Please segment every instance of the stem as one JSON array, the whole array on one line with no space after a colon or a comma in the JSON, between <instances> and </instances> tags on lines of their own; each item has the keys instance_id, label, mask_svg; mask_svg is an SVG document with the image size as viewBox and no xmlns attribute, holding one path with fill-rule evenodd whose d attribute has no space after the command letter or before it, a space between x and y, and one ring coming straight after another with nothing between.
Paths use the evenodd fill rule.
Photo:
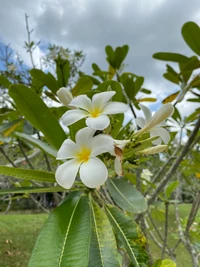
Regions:
<instances>
[{"instance_id":1,"label":"stem","mask_svg":"<svg viewBox=\"0 0 200 267\"><path fill-rule=\"evenodd\" d=\"M163 242L162 257L161 255L162 259L164 259L165 249L167 245L167 241L168 229L168 221L169 207L169 203L167 202L165 202L165 225L164 238Z\"/></svg>"},{"instance_id":2,"label":"stem","mask_svg":"<svg viewBox=\"0 0 200 267\"><path fill-rule=\"evenodd\" d=\"M48 157L46 154L46 153L43 152L43 153L47 167L47 170L50 171L51 171L51 168ZM41 137L39 132L37 132L38 139L41 140Z\"/></svg>"},{"instance_id":3,"label":"stem","mask_svg":"<svg viewBox=\"0 0 200 267\"><path fill-rule=\"evenodd\" d=\"M0 146L0 150L1 152L4 156L10 163L13 167L17 168L16 164L13 162L4 150L2 146Z\"/></svg>"},{"instance_id":4,"label":"stem","mask_svg":"<svg viewBox=\"0 0 200 267\"><path fill-rule=\"evenodd\" d=\"M24 157L28 163L31 169L35 169L34 168L32 164L26 154L23 148L22 143L20 139L17 139L19 147Z\"/></svg>"},{"instance_id":5,"label":"stem","mask_svg":"<svg viewBox=\"0 0 200 267\"><path fill-rule=\"evenodd\" d=\"M33 68L35 68L34 60L33 59L32 48L30 46L31 42L31 38L30 38L32 31L32 29L30 32L29 28L28 19L29 18L27 14L25 14L26 29L27 30L28 40L29 49L28 52L29 52L31 61Z\"/></svg>"}]
</instances>

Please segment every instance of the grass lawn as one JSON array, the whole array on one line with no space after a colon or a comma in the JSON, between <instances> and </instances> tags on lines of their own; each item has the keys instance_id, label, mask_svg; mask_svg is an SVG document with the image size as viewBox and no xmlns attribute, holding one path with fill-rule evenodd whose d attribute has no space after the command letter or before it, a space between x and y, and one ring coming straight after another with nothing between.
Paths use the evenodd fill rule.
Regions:
<instances>
[{"instance_id":1,"label":"grass lawn","mask_svg":"<svg viewBox=\"0 0 200 267\"><path fill-rule=\"evenodd\" d=\"M5 215L1 214L0 217L0 267L27 267L28 260L35 241L39 232L45 221L48 215L44 214L11 214ZM192 265L189 254L181 244L177 250L177 267L192 267ZM168 237L169 245L175 244L177 240L176 235L176 227L174 211L173 207L171 207L169 217L169 233ZM155 259L160 258L161 252L159 248L151 242L150 247L153 255ZM189 212L191 206L189 204L185 204L180 206L180 212L183 219ZM161 231L161 233L164 228L164 223L158 218L156 222Z\"/></svg>"}]
</instances>

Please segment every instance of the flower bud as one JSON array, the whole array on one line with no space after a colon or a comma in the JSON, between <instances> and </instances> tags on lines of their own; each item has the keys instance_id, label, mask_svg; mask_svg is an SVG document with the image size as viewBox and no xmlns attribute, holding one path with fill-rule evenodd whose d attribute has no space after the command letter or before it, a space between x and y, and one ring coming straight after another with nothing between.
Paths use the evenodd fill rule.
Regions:
<instances>
[{"instance_id":1,"label":"flower bud","mask_svg":"<svg viewBox=\"0 0 200 267\"><path fill-rule=\"evenodd\" d=\"M68 106L69 103L73 100L73 96L69 90L67 88L63 87L61 88L57 91L57 93L58 97L61 102L66 106Z\"/></svg>"},{"instance_id":2,"label":"flower bud","mask_svg":"<svg viewBox=\"0 0 200 267\"><path fill-rule=\"evenodd\" d=\"M157 145L159 146L151 147L150 147L146 149L139 151L135 152L136 155L141 155L141 154L145 155L156 154L164 151L167 147L167 145Z\"/></svg>"}]
</instances>

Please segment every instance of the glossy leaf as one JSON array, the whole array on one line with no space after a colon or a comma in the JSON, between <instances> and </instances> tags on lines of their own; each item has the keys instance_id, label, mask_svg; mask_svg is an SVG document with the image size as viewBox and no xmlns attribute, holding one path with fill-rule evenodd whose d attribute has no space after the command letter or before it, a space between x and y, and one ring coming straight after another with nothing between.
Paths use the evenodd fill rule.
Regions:
<instances>
[{"instance_id":1,"label":"glossy leaf","mask_svg":"<svg viewBox=\"0 0 200 267\"><path fill-rule=\"evenodd\" d=\"M89 262L89 248L90 244L91 222L91 213L90 208L87 197L83 195L76 193L71 193L68 197L66 201L52 212L42 230L39 235L34 248L30 259L27 267L74 267L83 266L87 267Z\"/></svg>"},{"instance_id":2,"label":"glossy leaf","mask_svg":"<svg viewBox=\"0 0 200 267\"><path fill-rule=\"evenodd\" d=\"M43 101L42 101L40 97L29 88L23 85L12 85L9 90L10 95L15 102L20 111L32 125L42 132L50 144L57 149L59 149L61 145L66 138L66 135L59 123L55 117L50 111Z\"/></svg>"},{"instance_id":3,"label":"glossy leaf","mask_svg":"<svg viewBox=\"0 0 200 267\"><path fill-rule=\"evenodd\" d=\"M72 92L73 96L77 96L78 95L83 94L91 90L93 86L93 82L92 81L89 77L84 77L84 76L80 78L79 79L75 86L72 90Z\"/></svg>"},{"instance_id":4,"label":"glossy leaf","mask_svg":"<svg viewBox=\"0 0 200 267\"><path fill-rule=\"evenodd\" d=\"M112 97L112 101L122 101L123 99L123 94L122 89L120 83L119 83L115 81L110 80L106 81L100 84L97 88L97 90L99 90L101 92L107 91L109 88L110 86L110 89L116 92L116 94Z\"/></svg>"},{"instance_id":5,"label":"glossy leaf","mask_svg":"<svg viewBox=\"0 0 200 267\"><path fill-rule=\"evenodd\" d=\"M22 193L26 194L35 193L39 193L56 192L65 191L67 190L62 187L58 186L50 187L33 187L30 186L26 187L17 187L5 189L1 189L0 191L0 195L7 194L20 194Z\"/></svg>"},{"instance_id":6,"label":"glossy leaf","mask_svg":"<svg viewBox=\"0 0 200 267\"><path fill-rule=\"evenodd\" d=\"M16 168L4 166L0 166L0 174L13 177L22 179L27 180L32 180L42 182L55 182L55 177L54 173L41 171L35 170L31 170Z\"/></svg>"},{"instance_id":7,"label":"glossy leaf","mask_svg":"<svg viewBox=\"0 0 200 267\"><path fill-rule=\"evenodd\" d=\"M138 102L155 102L158 100L155 98L147 97L145 98L141 98L136 101Z\"/></svg>"},{"instance_id":8,"label":"glossy leaf","mask_svg":"<svg viewBox=\"0 0 200 267\"><path fill-rule=\"evenodd\" d=\"M162 102L164 104L169 103L176 99L177 96L179 95L180 91L178 91L174 93L165 98Z\"/></svg>"},{"instance_id":9,"label":"glossy leaf","mask_svg":"<svg viewBox=\"0 0 200 267\"><path fill-rule=\"evenodd\" d=\"M157 52L159 53L155 53L153 56L153 58L160 60L175 62L180 63L185 63L188 59L187 57L181 54L175 53L161 52Z\"/></svg>"},{"instance_id":10,"label":"glossy leaf","mask_svg":"<svg viewBox=\"0 0 200 267\"><path fill-rule=\"evenodd\" d=\"M67 86L70 75L70 62L67 60L57 60L56 63L56 72L58 81L58 85L59 89L61 87L65 87Z\"/></svg>"},{"instance_id":11,"label":"glossy leaf","mask_svg":"<svg viewBox=\"0 0 200 267\"><path fill-rule=\"evenodd\" d=\"M44 73L42 70L38 69L34 69L30 70L30 72L31 76L37 80L38 80L42 83L44 84L42 85L47 87L55 94L59 88L56 80L52 74L50 73Z\"/></svg>"},{"instance_id":12,"label":"glossy leaf","mask_svg":"<svg viewBox=\"0 0 200 267\"><path fill-rule=\"evenodd\" d=\"M0 85L6 88L10 88L9 87L12 83L5 77L2 75L0 75Z\"/></svg>"},{"instance_id":13,"label":"glossy leaf","mask_svg":"<svg viewBox=\"0 0 200 267\"><path fill-rule=\"evenodd\" d=\"M181 32L184 39L187 44L196 54L200 55L200 27L194 22L190 21L190 22L185 23L182 28Z\"/></svg>"},{"instance_id":14,"label":"glossy leaf","mask_svg":"<svg viewBox=\"0 0 200 267\"><path fill-rule=\"evenodd\" d=\"M140 231L138 227L131 217L130 217L124 213L116 207L110 205L106 207L106 212L109 219L117 236L123 244L128 254L131 261L134 265L136 267L147 267L148 265L148 257L145 248L146 244L146 240L145 238Z\"/></svg>"},{"instance_id":15,"label":"glossy leaf","mask_svg":"<svg viewBox=\"0 0 200 267\"><path fill-rule=\"evenodd\" d=\"M121 265L119 264L118 257L117 247L115 237L113 232L112 227L105 213L95 202L91 203L92 215L92 230L90 248L90 259L88 267L120 267Z\"/></svg>"},{"instance_id":16,"label":"glossy leaf","mask_svg":"<svg viewBox=\"0 0 200 267\"><path fill-rule=\"evenodd\" d=\"M165 73L163 75L164 79L165 78L171 82L176 83L174 84L179 84L180 80L179 82L179 77L176 76L176 75L169 72Z\"/></svg>"},{"instance_id":17,"label":"glossy leaf","mask_svg":"<svg viewBox=\"0 0 200 267\"><path fill-rule=\"evenodd\" d=\"M128 211L135 213L141 213L147 210L147 204L145 199L143 195L132 185L126 181L121 179L113 178L115 179L108 179L107 182L107 187L111 196L119 207L121 207L123 210Z\"/></svg>"},{"instance_id":18,"label":"glossy leaf","mask_svg":"<svg viewBox=\"0 0 200 267\"><path fill-rule=\"evenodd\" d=\"M53 156L55 158L57 155L57 151L53 148L47 143L33 137L29 135L24 133L16 132L15 134L16 136L25 140L31 143L35 146L39 148L51 156Z\"/></svg>"}]
</instances>

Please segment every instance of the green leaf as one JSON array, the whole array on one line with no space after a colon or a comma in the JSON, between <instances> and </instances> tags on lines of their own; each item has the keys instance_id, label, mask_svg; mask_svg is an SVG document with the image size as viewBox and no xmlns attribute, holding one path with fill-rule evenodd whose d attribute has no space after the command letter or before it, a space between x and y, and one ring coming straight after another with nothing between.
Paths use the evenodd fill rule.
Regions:
<instances>
[{"instance_id":1,"label":"green leaf","mask_svg":"<svg viewBox=\"0 0 200 267\"><path fill-rule=\"evenodd\" d=\"M23 194L38 193L55 192L65 191L67 190L62 187L58 186L50 187L32 187L28 186L30 187L17 187L6 189L1 189L0 191L0 195L7 194L18 194L25 193Z\"/></svg>"},{"instance_id":2,"label":"green leaf","mask_svg":"<svg viewBox=\"0 0 200 267\"><path fill-rule=\"evenodd\" d=\"M11 121L12 122L5 123L2 125L0 125L0 133L2 133L12 128L13 127L17 128L15 127L21 124L20 123L24 120L20 119L15 120Z\"/></svg>"},{"instance_id":3,"label":"green leaf","mask_svg":"<svg viewBox=\"0 0 200 267\"><path fill-rule=\"evenodd\" d=\"M42 71L42 70L36 69L34 69L30 70L30 72L31 76L37 80L38 80L44 84L42 85L47 87L55 94L59 88L57 82L55 78L51 73L47 73L47 74Z\"/></svg>"},{"instance_id":4,"label":"green leaf","mask_svg":"<svg viewBox=\"0 0 200 267\"><path fill-rule=\"evenodd\" d=\"M114 234L112 228L108 219L105 213L96 203L92 202L91 204L92 214L92 230L90 248L90 259L88 267L116 267L121 266L119 263L118 259L118 255L116 242Z\"/></svg>"},{"instance_id":5,"label":"green leaf","mask_svg":"<svg viewBox=\"0 0 200 267\"><path fill-rule=\"evenodd\" d=\"M85 76L87 77L82 76L78 81L74 88L73 87L72 92L73 96L77 96L78 95L83 94L91 90L93 86L93 82L92 81L89 77Z\"/></svg>"},{"instance_id":6,"label":"green leaf","mask_svg":"<svg viewBox=\"0 0 200 267\"><path fill-rule=\"evenodd\" d=\"M151 90L144 88L142 88L141 91L142 92L146 94L151 94Z\"/></svg>"},{"instance_id":7,"label":"green leaf","mask_svg":"<svg viewBox=\"0 0 200 267\"><path fill-rule=\"evenodd\" d=\"M107 58L107 60L114 69L116 67L115 60L115 53L112 47L110 46L106 46L105 49L107 56L106 60Z\"/></svg>"},{"instance_id":8,"label":"green leaf","mask_svg":"<svg viewBox=\"0 0 200 267\"><path fill-rule=\"evenodd\" d=\"M7 78L2 75L0 75L0 85L8 89L11 84L12 84Z\"/></svg>"},{"instance_id":9,"label":"green leaf","mask_svg":"<svg viewBox=\"0 0 200 267\"><path fill-rule=\"evenodd\" d=\"M167 186L165 190L165 192L167 199L171 196L171 194L179 185L179 181L174 181L172 182L168 185Z\"/></svg>"},{"instance_id":10,"label":"green leaf","mask_svg":"<svg viewBox=\"0 0 200 267\"><path fill-rule=\"evenodd\" d=\"M198 102L196 103L200 102L200 98L188 98L187 101L192 102Z\"/></svg>"},{"instance_id":11,"label":"green leaf","mask_svg":"<svg viewBox=\"0 0 200 267\"><path fill-rule=\"evenodd\" d=\"M32 180L42 182L51 182L51 183L55 182L55 175L54 173L41 171L35 170L31 170L16 168L4 166L0 166L0 174L13 177L22 179L27 180Z\"/></svg>"},{"instance_id":12,"label":"green leaf","mask_svg":"<svg viewBox=\"0 0 200 267\"><path fill-rule=\"evenodd\" d=\"M15 102L20 111L32 125L42 132L47 140L51 145L57 149L59 149L61 145L66 138L66 135L59 123L55 117L50 111L43 101L42 101L40 97L29 88L23 85L12 85L9 90L9 94Z\"/></svg>"},{"instance_id":13,"label":"green leaf","mask_svg":"<svg viewBox=\"0 0 200 267\"><path fill-rule=\"evenodd\" d=\"M199 55L200 55L200 27L194 22L186 22L183 26L181 31L184 39L187 44L192 50L194 52Z\"/></svg>"},{"instance_id":14,"label":"green leaf","mask_svg":"<svg viewBox=\"0 0 200 267\"><path fill-rule=\"evenodd\" d=\"M42 150L51 156L53 156L55 159L57 155L57 151L46 143L27 134L22 133L18 132L15 132L15 134L16 136L21 138L27 141L32 143L34 145Z\"/></svg>"},{"instance_id":15,"label":"green leaf","mask_svg":"<svg viewBox=\"0 0 200 267\"><path fill-rule=\"evenodd\" d=\"M61 87L65 87L67 86L70 75L70 62L68 60L62 61L64 60L58 60L56 63L56 72L58 81L58 85L59 89Z\"/></svg>"},{"instance_id":16,"label":"green leaf","mask_svg":"<svg viewBox=\"0 0 200 267\"><path fill-rule=\"evenodd\" d=\"M120 239L124 246L128 254L131 261L134 265L136 267L147 267L148 265L148 257L145 248L146 244L146 240L145 238L139 230L138 227L131 217L125 214L120 210L116 207L110 205L106 207L106 212L109 219L118 238L119 239Z\"/></svg>"},{"instance_id":17,"label":"green leaf","mask_svg":"<svg viewBox=\"0 0 200 267\"><path fill-rule=\"evenodd\" d=\"M140 76L139 75L136 79L135 84L135 92L138 92L136 94L140 91L142 84L143 86L144 81L144 77Z\"/></svg>"},{"instance_id":18,"label":"green leaf","mask_svg":"<svg viewBox=\"0 0 200 267\"><path fill-rule=\"evenodd\" d=\"M116 81L115 81L110 80L106 81L100 84L97 88L97 90L99 90L101 92L107 91L110 85L111 90L116 92L116 94L112 97L112 101L123 101L123 94L122 89L120 83L119 83Z\"/></svg>"},{"instance_id":19,"label":"green leaf","mask_svg":"<svg viewBox=\"0 0 200 267\"><path fill-rule=\"evenodd\" d=\"M153 53L153 58L160 60L175 62L179 63L183 63L187 62L188 58L185 56L181 54L175 53L159 52L154 54Z\"/></svg>"},{"instance_id":20,"label":"green leaf","mask_svg":"<svg viewBox=\"0 0 200 267\"><path fill-rule=\"evenodd\" d=\"M111 121L111 128L110 135L114 138L116 138L119 132L122 127L124 119L124 114L115 114L117 115L113 115Z\"/></svg>"},{"instance_id":21,"label":"green leaf","mask_svg":"<svg viewBox=\"0 0 200 267\"><path fill-rule=\"evenodd\" d=\"M27 267L68 267L66 266L75 267L87 267L89 262L89 248L90 244L91 222L91 213L90 208L87 197L83 195L71 193L63 204L54 210L50 215L47 221L39 235Z\"/></svg>"},{"instance_id":22,"label":"green leaf","mask_svg":"<svg viewBox=\"0 0 200 267\"><path fill-rule=\"evenodd\" d=\"M169 72L166 73L165 74L164 72L163 77L172 82L176 84L179 84L180 80L179 82L179 77Z\"/></svg>"},{"instance_id":23,"label":"green leaf","mask_svg":"<svg viewBox=\"0 0 200 267\"><path fill-rule=\"evenodd\" d=\"M126 57L129 49L128 45L124 45L123 47L118 47L115 49L114 56L115 65L116 69L120 69L120 67L122 63Z\"/></svg>"},{"instance_id":24,"label":"green leaf","mask_svg":"<svg viewBox=\"0 0 200 267\"><path fill-rule=\"evenodd\" d=\"M147 204L145 199L143 195L132 185L126 181L121 179L113 178L115 179L108 179L107 181L107 185L109 192L111 196L119 207L121 207L123 210L128 211L135 213L141 213L147 210Z\"/></svg>"}]
</instances>

